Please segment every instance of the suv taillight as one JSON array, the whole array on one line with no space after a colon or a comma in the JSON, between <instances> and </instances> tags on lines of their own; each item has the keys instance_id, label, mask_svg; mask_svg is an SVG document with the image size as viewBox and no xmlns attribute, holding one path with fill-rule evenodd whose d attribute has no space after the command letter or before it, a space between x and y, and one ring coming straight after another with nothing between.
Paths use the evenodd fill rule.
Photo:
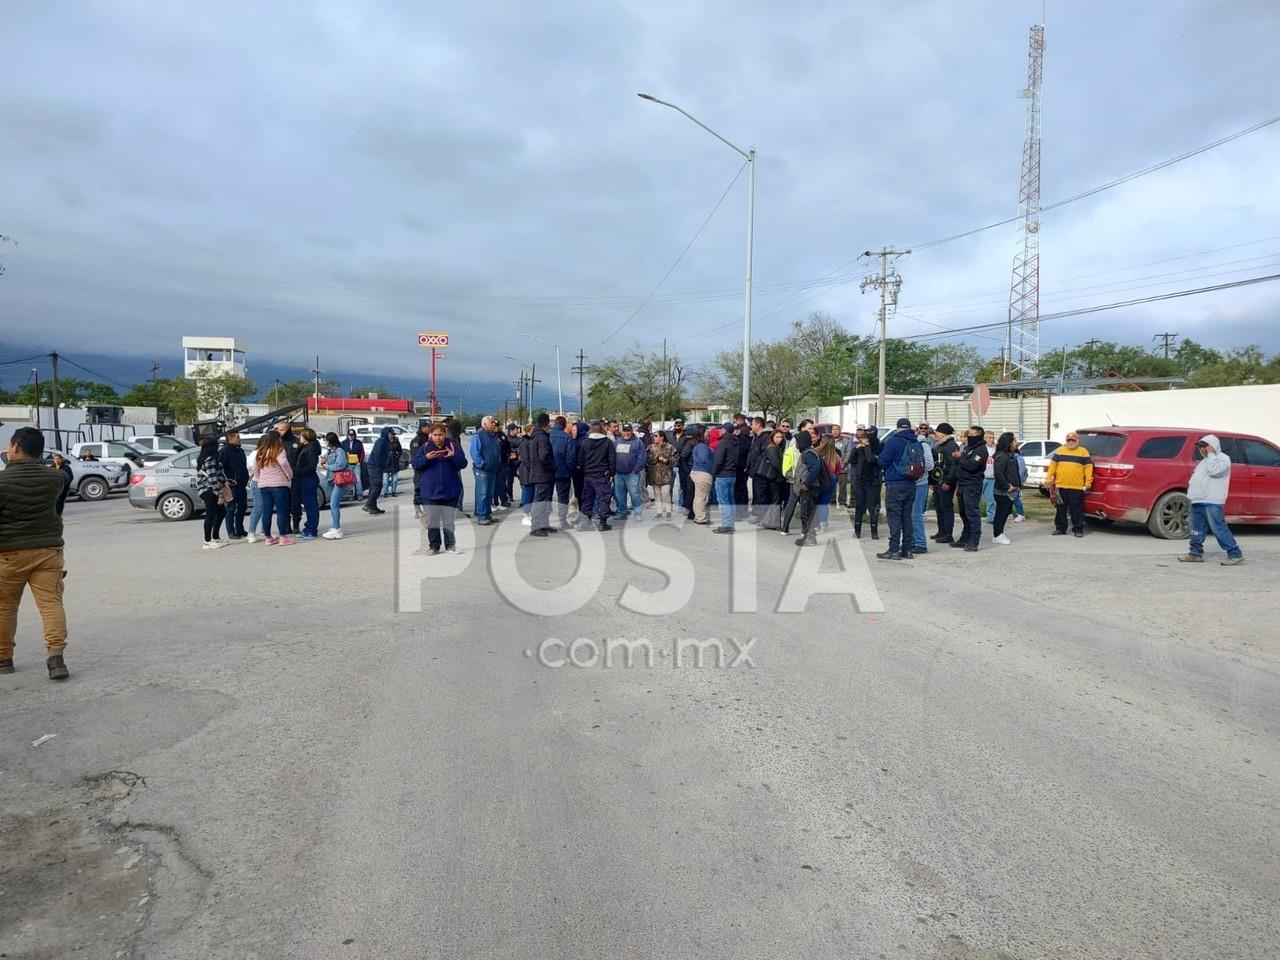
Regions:
<instances>
[{"instance_id":1,"label":"suv taillight","mask_svg":"<svg viewBox=\"0 0 1280 960\"><path fill-rule=\"evenodd\" d=\"M1094 472L1096 476L1109 479L1122 479L1127 478L1134 468L1133 464L1114 462L1094 463Z\"/></svg>"}]
</instances>

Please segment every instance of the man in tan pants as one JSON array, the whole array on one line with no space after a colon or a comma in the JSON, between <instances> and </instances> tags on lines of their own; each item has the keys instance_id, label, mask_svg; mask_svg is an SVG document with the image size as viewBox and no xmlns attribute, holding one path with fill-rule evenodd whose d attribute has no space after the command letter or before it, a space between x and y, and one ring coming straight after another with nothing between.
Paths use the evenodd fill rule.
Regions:
<instances>
[{"instance_id":1,"label":"man in tan pants","mask_svg":"<svg viewBox=\"0 0 1280 960\"><path fill-rule=\"evenodd\" d=\"M64 662L67 628L63 603L63 526L55 507L64 482L60 474L43 463L44 436L33 427L16 430L8 446L5 469L0 472L0 674L14 673L13 656L18 609L24 589L29 586L43 621L49 678L56 681L70 676Z\"/></svg>"}]
</instances>

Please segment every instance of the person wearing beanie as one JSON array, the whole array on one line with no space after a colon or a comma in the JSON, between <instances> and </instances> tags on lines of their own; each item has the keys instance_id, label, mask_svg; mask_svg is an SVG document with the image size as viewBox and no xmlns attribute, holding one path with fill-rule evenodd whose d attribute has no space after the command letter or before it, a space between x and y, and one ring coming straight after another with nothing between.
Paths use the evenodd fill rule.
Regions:
<instances>
[{"instance_id":1,"label":"person wearing beanie","mask_svg":"<svg viewBox=\"0 0 1280 960\"><path fill-rule=\"evenodd\" d=\"M916 482L922 474L913 474L909 471L918 466L921 471L924 465L923 452L909 418L901 417L896 424L897 428L886 440L878 460L884 474L886 511L889 524L889 542L886 551L875 556L882 560L912 559L914 544L911 525L911 511L915 496Z\"/></svg>"},{"instance_id":2,"label":"person wearing beanie","mask_svg":"<svg viewBox=\"0 0 1280 960\"><path fill-rule=\"evenodd\" d=\"M937 532L931 539L940 544L954 543L955 497L955 486L956 454L960 448L954 437L954 428L948 422L940 422L934 429L935 451L935 467L934 474L936 478L935 505Z\"/></svg>"}]
</instances>

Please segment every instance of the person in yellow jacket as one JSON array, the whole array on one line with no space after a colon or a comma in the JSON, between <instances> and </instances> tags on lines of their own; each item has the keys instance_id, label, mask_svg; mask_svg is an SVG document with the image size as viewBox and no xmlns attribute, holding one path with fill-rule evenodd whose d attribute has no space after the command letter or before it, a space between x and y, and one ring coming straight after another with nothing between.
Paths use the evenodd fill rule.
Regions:
<instances>
[{"instance_id":1,"label":"person in yellow jacket","mask_svg":"<svg viewBox=\"0 0 1280 960\"><path fill-rule=\"evenodd\" d=\"M1056 511L1054 536L1067 534L1069 516L1071 529L1076 538L1084 537L1084 499L1092 484L1093 468L1089 451L1079 443L1079 436L1074 432L1069 432L1065 444L1056 449L1052 455L1046 476L1046 483L1056 503Z\"/></svg>"}]
</instances>

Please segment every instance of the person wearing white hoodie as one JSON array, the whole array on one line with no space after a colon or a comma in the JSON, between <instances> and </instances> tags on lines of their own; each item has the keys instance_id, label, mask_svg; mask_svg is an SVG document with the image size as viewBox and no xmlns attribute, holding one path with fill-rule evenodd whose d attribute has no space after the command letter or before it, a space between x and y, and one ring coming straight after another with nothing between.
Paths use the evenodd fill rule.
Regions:
<instances>
[{"instance_id":1,"label":"person wearing white hoodie","mask_svg":"<svg viewBox=\"0 0 1280 960\"><path fill-rule=\"evenodd\" d=\"M1200 459L1196 465L1188 483L1187 496L1190 501L1190 540L1188 553L1178 558L1182 562L1203 563L1203 549L1207 534L1211 531L1226 555L1221 565L1232 566L1244 563L1243 553L1231 532L1225 518L1224 507L1228 494L1232 464L1230 458L1221 451L1221 442L1217 436L1210 434L1202 437L1196 444Z\"/></svg>"}]
</instances>

